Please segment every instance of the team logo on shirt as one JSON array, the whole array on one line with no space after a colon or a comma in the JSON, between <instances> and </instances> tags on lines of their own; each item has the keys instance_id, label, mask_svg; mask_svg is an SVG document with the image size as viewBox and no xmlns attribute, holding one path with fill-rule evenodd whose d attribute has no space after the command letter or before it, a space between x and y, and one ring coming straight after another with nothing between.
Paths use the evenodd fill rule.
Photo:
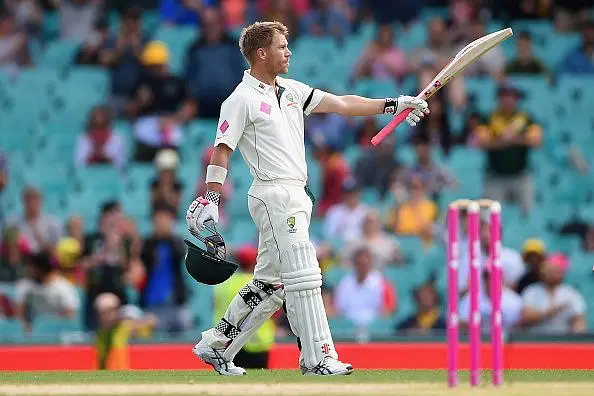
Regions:
<instances>
[{"instance_id":1,"label":"team logo on shirt","mask_svg":"<svg viewBox=\"0 0 594 396\"><path fill-rule=\"evenodd\" d=\"M298 104L298 102L296 102L293 95L289 92L287 92L287 93L285 96L288 102L287 105L287 107L296 107Z\"/></svg>"},{"instance_id":2,"label":"team logo on shirt","mask_svg":"<svg viewBox=\"0 0 594 396\"><path fill-rule=\"evenodd\" d=\"M295 227L296 221L294 216L290 216L292 217L287 218L287 223L289 228L288 232L290 233L294 233L298 230Z\"/></svg>"},{"instance_id":3,"label":"team logo on shirt","mask_svg":"<svg viewBox=\"0 0 594 396\"><path fill-rule=\"evenodd\" d=\"M227 120L224 120L222 124L221 124L219 128L222 133L224 134L227 130L229 126L229 124Z\"/></svg>"}]
</instances>

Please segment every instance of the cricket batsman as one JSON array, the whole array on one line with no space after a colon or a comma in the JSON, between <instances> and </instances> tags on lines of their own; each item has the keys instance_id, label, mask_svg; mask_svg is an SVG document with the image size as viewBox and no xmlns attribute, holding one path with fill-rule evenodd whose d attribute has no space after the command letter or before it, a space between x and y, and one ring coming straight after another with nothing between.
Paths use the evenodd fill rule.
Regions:
<instances>
[{"instance_id":1,"label":"cricket batsman","mask_svg":"<svg viewBox=\"0 0 594 396\"><path fill-rule=\"evenodd\" d=\"M243 80L222 105L213 154L206 175L207 193L192 202L186 214L187 224L191 232L202 232L206 221L218 222L218 206L231 154L238 147L254 179L248 193L248 208L259 233L258 254L253 279L239 291L216 326L202 333L202 339L193 348L193 353L222 375L244 375L246 370L233 364L234 357L262 324L281 307L285 309L293 332L299 339L301 372L306 375L349 375L353 370L352 365L340 361L334 346L321 295L322 276L314 247L309 238L309 228L314 199L307 186L307 170L304 139L304 117L312 113L335 113L346 116L365 116L386 113L395 115L408 108L413 108L406 120L412 127L430 112L424 100L409 96L395 98L371 99L353 95L337 96L311 87L303 83L278 76L288 72L291 53L287 43L288 29L280 22L257 22L244 29L239 40L240 49L250 66L244 73Z\"/></svg>"}]
</instances>

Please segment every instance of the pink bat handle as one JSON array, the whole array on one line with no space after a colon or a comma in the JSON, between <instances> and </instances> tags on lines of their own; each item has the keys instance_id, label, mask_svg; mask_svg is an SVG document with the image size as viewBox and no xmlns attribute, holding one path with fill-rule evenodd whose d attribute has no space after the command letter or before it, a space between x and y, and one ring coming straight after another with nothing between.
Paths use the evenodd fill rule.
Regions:
<instances>
[{"instance_id":1,"label":"pink bat handle","mask_svg":"<svg viewBox=\"0 0 594 396\"><path fill-rule=\"evenodd\" d=\"M405 120L408 115L412 110L412 108L408 108L400 113L395 117L383 128L371 139L371 143L376 146L382 141L401 123Z\"/></svg>"}]
</instances>

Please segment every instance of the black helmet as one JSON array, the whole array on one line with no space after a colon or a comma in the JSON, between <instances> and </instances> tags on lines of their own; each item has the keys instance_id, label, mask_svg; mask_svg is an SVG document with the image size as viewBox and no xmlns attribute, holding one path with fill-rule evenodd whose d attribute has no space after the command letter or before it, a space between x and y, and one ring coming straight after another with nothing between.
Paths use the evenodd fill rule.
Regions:
<instances>
[{"instance_id":1,"label":"black helmet","mask_svg":"<svg viewBox=\"0 0 594 396\"><path fill-rule=\"evenodd\" d=\"M184 241L188 247L185 259L185 265L188 272L194 279L200 283L211 285L219 284L230 278L239 266L226 260L226 250L225 243L222 237L213 225L211 226L205 226L205 229L213 235L206 236L190 231L193 235L205 244L206 250L199 247L190 241L186 239Z\"/></svg>"}]
</instances>

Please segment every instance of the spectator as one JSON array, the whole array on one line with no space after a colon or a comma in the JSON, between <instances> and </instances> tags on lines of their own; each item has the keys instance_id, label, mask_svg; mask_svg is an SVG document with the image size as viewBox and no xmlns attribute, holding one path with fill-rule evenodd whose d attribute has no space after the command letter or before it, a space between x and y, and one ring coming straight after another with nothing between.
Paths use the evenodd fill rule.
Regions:
<instances>
[{"instance_id":1,"label":"spectator","mask_svg":"<svg viewBox=\"0 0 594 396\"><path fill-rule=\"evenodd\" d=\"M113 229L117 228L122 221L123 215L120 204L116 201L104 202L101 208L99 217L97 230L85 236L83 244L84 248L83 253L83 258L88 258L96 253L105 243L105 239L108 232Z\"/></svg>"},{"instance_id":2,"label":"spectator","mask_svg":"<svg viewBox=\"0 0 594 396\"><path fill-rule=\"evenodd\" d=\"M355 66L354 77L359 78L387 79L398 80L402 79L408 71L408 67L405 53L395 45L393 28L389 25L383 25L379 27L377 35L374 41L369 44Z\"/></svg>"},{"instance_id":3,"label":"spectator","mask_svg":"<svg viewBox=\"0 0 594 396\"><path fill-rule=\"evenodd\" d=\"M427 116L425 121L419 124L415 129L412 136L413 138L413 142L419 140L424 140L432 146L439 146L446 157L450 152L454 144L454 138L450 127L449 114L446 105L439 95L438 96L431 99L431 113Z\"/></svg>"},{"instance_id":4,"label":"spectator","mask_svg":"<svg viewBox=\"0 0 594 396\"><path fill-rule=\"evenodd\" d=\"M379 146L374 146L364 150L355 163L354 170L354 176L360 186L367 188L371 187L377 189L381 198L384 199L389 190L393 181L396 180L402 170L402 167L395 154L395 137L391 136L383 140Z\"/></svg>"},{"instance_id":5,"label":"spectator","mask_svg":"<svg viewBox=\"0 0 594 396\"><path fill-rule=\"evenodd\" d=\"M56 244L62 236L62 227L58 221L54 216L42 213L42 197L41 193L38 189L31 187L26 187L23 191L23 201L24 213L17 223L21 234L25 239L32 253L39 253L44 252L51 255Z\"/></svg>"},{"instance_id":6,"label":"spectator","mask_svg":"<svg viewBox=\"0 0 594 396\"><path fill-rule=\"evenodd\" d=\"M250 245L243 245L236 250L235 255L239 268L228 280L214 288L214 320L213 325L216 325L224 315L228 306L242 288L252 280L254 267L255 267L258 253L258 248ZM236 364L246 368L268 368L269 351L274 346L276 327L272 319L268 319L264 323L256 332L253 337L239 352L234 360Z\"/></svg>"},{"instance_id":7,"label":"spectator","mask_svg":"<svg viewBox=\"0 0 594 396\"><path fill-rule=\"evenodd\" d=\"M435 18L430 21L428 39L425 45L413 52L409 69L416 71L419 90L428 85L445 65L451 60L454 53L450 35L447 30L445 22L442 18ZM453 80L444 88L448 97L448 103L452 105L455 109L464 109L466 105L466 93L463 79L458 78Z\"/></svg>"},{"instance_id":8,"label":"spectator","mask_svg":"<svg viewBox=\"0 0 594 396\"><path fill-rule=\"evenodd\" d=\"M76 240L80 245L83 251L84 251L85 244L84 225L82 217L78 216L71 216L66 223L66 235Z\"/></svg>"},{"instance_id":9,"label":"spectator","mask_svg":"<svg viewBox=\"0 0 594 396\"><path fill-rule=\"evenodd\" d=\"M76 156L76 164L80 167L96 165L110 164L121 169L126 165L127 155L124 138L119 132L113 130L110 108L100 105L93 108L89 115L85 133L78 137Z\"/></svg>"},{"instance_id":10,"label":"spectator","mask_svg":"<svg viewBox=\"0 0 594 396\"><path fill-rule=\"evenodd\" d=\"M0 70L5 69L13 72L18 70L21 67L30 65L30 60L27 42L27 37L23 34L17 31L13 15L6 11L0 10Z\"/></svg>"},{"instance_id":11,"label":"spectator","mask_svg":"<svg viewBox=\"0 0 594 396\"><path fill-rule=\"evenodd\" d=\"M179 164L179 156L175 150L167 149L159 152L155 158L155 164L158 174L156 178L150 183L152 208L161 205L169 205L177 214L182 196L184 185L176 176L176 170Z\"/></svg>"},{"instance_id":12,"label":"spectator","mask_svg":"<svg viewBox=\"0 0 594 396\"><path fill-rule=\"evenodd\" d=\"M85 326L88 331L94 330L97 325L97 318L93 306L94 302L98 295L109 292L117 295L124 304L128 302L126 291L127 286L126 277L129 267L129 261L126 256L124 235L115 225L106 230L103 240L103 244L99 246L85 262L87 271L86 280Z\"/></svg>"},{"instance_id":13,"label":"spectator","mask_svg":"<svg viewBox=\"0 0 594 396\"><path fill-rule=\"evenodd\" d=\"M582 74L594 74L594 20L591 20L586 23L582 29L582 42L579 46L568 53L565 58L561 67L561 72L565 73Z\"/></svg>"},{"instance_id":14,"label":"spectator","mask_svg":"<svg viewBox=\"0 0 594 396\"><path fill-rule=\"evenodd\" d=\"M410 190L410 196L403 203L392 210L388 217L388 226L398 235L413 235L421 237L426 245L432 244L433 238L433 227L438 215L438 209L437 204L428 197L426 187L422 179L419 175L415 175L409 180Z\"/></svg>"},{"instance_id":15,"label":"spectator","mask_svg":"<svg viewBox=\"0 0 594 396\"><path fill-rule=\"evenodd\" d=\"M345 262L352 263L354 253L362 246L367 246L372 256L374 262L378 269L382 269L391 264L399 264L403 263L404 259L399 247L398 241L390 237L387 233L382 230L382 224L379 218L379 211L370 208L367 212L363 221L362 232L359 240L355 240L347 246L344 253Z\"/></svg>"},{"instance_id":16,"label":"spectator","mask_svg":"<svg viewBox=\"0 0 594 396\"><path fill-rule=\"evenodd\" d=\"M360 329L366 328L376 319L389 316L395 312L397 308L396 291L390 283L381 273L373 261L371 252L366 247L360 247L354 254L353 270L348 273L339 283L334 292L334 303L337 314L348 318Z\"/></svg>"},{"instance_id":17,"label":"spectator","mask_svg":"<svg viewBox=\"0 0 594 396\"><path fill-rule=\"evenodd\" d=\"M515 290L518 283L525 272L525 267L521 255L515 250L506 246L501 246L500 251L500 263L502 268L503 278L503 282L505 286ZM484 215L480 221L479 230L479 236L481 252L480 261L481 268L485 269L489 266L490 248L490 227L489 222L485 219L488 215ZM465 293L468 289L469 285L470 262L469 251L465 247L460 253L458 275L458 282L461 293ZM467 229L465 229L464 236L464 243L459 246L468 246L467 239Z\"/></svg>"},{"instance_id":18,"label":"spectator","mask_svg":"<svg viewBox=\"0 0 594 396\"><path fill-rule=\"evenodd\" d=\"M464 74L467 76L488 76L498 80L502 80L504 76L505 56L501 47L496 46L484 54L474 63L465 68ZM469 43L486 35L486 24L479 19L469 24L466 29L466 38L465 42L461 48L458 48L459 51Z\"/></svg>"},{"instance_id":19,"label":"spectator","mask_svg":"<svg viewBox=\"0 0 594 396\"><path fill-rule=\"evenodd\" d=\"M342 151L348 143L345 140L345 136L350 134L349 130L348 119L341 115L333 113L318 113L316 114L311 114L306 121L306 130L307 140L311 143L313 147L330 146ZM326 92L329 90L322 89Z\"/></svg>"},{"instance_id":20,"label":"spectator","mask_svg":"<svg viewBox=\"0 0 594 396\"><path fill-rule=\"evenodd\" d=\"M29 253L29 248L26 241L23 236L21 236L17 227L13 226L8 226L1 234L2 237L0 247L0 284L4 282L14 282L22 278L26 275L25 258Z\"/></svg>"},{"instance_id":21,"label":"spectator","mask_svg":"<svg viewBox=\"0 0 594 396\"><path fill-rule=\"evenodd\" d=\"M111 70L111 95L109 103L118 118L127 114L130 102L135 93L135 89L141 74L141 66L140 57L144 47L148 41L148 37L143 34L141 28L141 11L136 8L129 8L125 10L122 16L120 31L118 35L107 39L101 49L100 56L100 63Z\"/></svg>"},{"instance_id":22,"label":"spectator","mask_svg":"<svg viewBox=\"0 0 594 396\"><path fill-rule=\"evenodd\" d=\"M146 273L146 280L140 296L140 307L158 317L158 330L169 332L181 332L186 330L191 326L189 313L186 308L187 294L182 267L185 254L185 246L182 239L173 233L174 220L177 214L171 207L160 205L153 210L153 232L145 241L142 248L141 257Z\"/></svg>"},{"instance_id":23,"label":"spectator","mask_svg":"<svg viewBox=\"0 0 594 396\"><path fill-rule=\"evenodd\" d=\"M80 306L79 297L75 288L72 284L62 277L58 273L52 266L50 255L44 253L31 255L27 262L29 278L19 280L16 285L15 309L18 317L27 332L31 331L31 325L37 316L45 314L74 319Z\"/></svg>"},{"instance_id":24,"label":"spectator","mask_svg":"<svg viewBox=\"0 0 594 396\"><path fill-rule=\"evenodd\" d=\"M324 145L315 149L314 155L320 165L322 174L322 187L321 198L317 208L319 216L324 216L330 207L340 203L343 199L343 190L344 184L350 177L350 170L347 162L341 153L331 146Z\"/></svg>"},{"instance_id":25,"label":"spectator","mask_svg":"<svg viewBox=\"0 0 594 396\"><path fill-rule=\"evenodd\" d=\"M534 56L532 49L532 39L530 33L526 32L521 32L518 37L517 46L517 55L515 59L513 59L506 65L505 70L506 75L547 75L548 71L542 62Z\"/></svg>"},{"instance_id":26,"label":"spectator","mask_svg":"<svg viewBox=\"0 0 594 396\"><path fill-rule=\"evenodd\" d=\"M159 0L159 6L160 16L165 25L200 25L201 15L207 7L215 6L217 0Z\"/></svg>"},{"instance_id":27,"label":"spectator","mask_svg":"<svg viewBox=\"0 0 594 396\"><path fill-rule=\"evenodd\" d=\"M522 298L514 291L504 284L501 296L501 309L502 325L504 333L508 333L517 328L521 321L522 317L522 307L523 305ZM491 323L490 317L492 309L490 277L490 272L486 269L482 271L481 283L479 293L479 308L481 316L481 327L483 332L490 333ZM467 328L470 316L470 298L468 292L462 299L459 306L460 324L461 328Z\"/></svg>"},{"instance_id":28,"label":"spectator","mask_svg":"<svg viewBox=\"0 0 594 396\"><path fill-rule=\"evenodd\" d=\"M5 219L5 215L3 206L2 201L3 192L8 184L9 180L8 175L8 168L7 159L4 153L0 149L0 231L4 228Z\"/></svg>"},{"instance_id":29,"label":"spectator","mask_svg":"<svg viewBox=\"0 0 594 396\"><path fill-rule=\"evenodd\" d=\"M414 144L417 157L416 163L409 171L409 179L416 175L422 179L429 195L432 199L437 201L442 190L449 188L456 188L457 182L447 170L441 166L435 164L432 159L431 152L431 148L427 137L418 135L415 139Z\"/></svg>"},{"instance_id":30,"label":"spectator","mask_svg":"<svg viewBox=\"0 0 594 396\"><path fill-rule=\"evenodd\" d=\"M529 172L529 154L532 149L540 146L542 138L542 130L527 113L519 110L517 106L518 99L522 97L522 92L514 87L503 85L498 89L499 104L498 109L490 115L487 123L480 125L476 130L480 147L486 151L487 157L487 166L485 178L485 197L501 202L518 201L525 213L533 207L534 194L531 176Z\"/></svg>"},{"instance_id":31,"label":"spectator","mask_svg":"<svg viewBox=\"0 0 594 396\"><path fill-rule=\"evenodd\" d=\"M310 0L256 0L258 12L262 15L264 15L270 10L279 9L283 9L287 8L298 17L300 18L307 14L310 8ZM282 23L283 21L276 19L266 19L269 20L277 20ZM289 27L289 32L292 32L290 27L288 25L284 25ZM296 33L298 31L294 30L292 31ZM283 4L288 2L288 5ZM293 36L293 33L290 34Z\"/></svg>"},{"instance_id":32,"label":"spectator","mask_svg":"<svg viewBox=\"0 0 594 396\"><path fill-rule=\"evenodd\" d=\"M109 42L115 40L115 38L109 29L108 19L104 18L99 18L95 24L93 33L90 34L78 48L75 58L75 64L80 65L97 66L101 66L101 54L103 49L107 46Z\"/></svg>"},{"instance_id":33,"label":"spectator","mask_svg":"<svg viewBox=\"0 0 594 396\"><path fill-rule=\"evenodd\" d=\"M440 297L432 281L423 284L413 290L413 297L417 307L416 312L404 320L397 326L397 330L411 335L428 335L435 331L442 332L446 330L446 321L440 309Z\"/></svg>"},{"instance_id":34,"label":"spectator","mask_svg":"<svg viewBox=\"0 0 594 396\"><path fill-rule=\"evenodd\" d=\"M40 35L43 21L43 13L36 0L5 0L4 2L7 9L15 18L16 25L19 30L26 33L30 37L35 37Z\"/></svg>"},{"instance_id":35,"label":"spectator","mask_svg":"<svg viewBox=\"0 0 594 396\"><path fill-rule=\"evenodd\" d=\"M226 206L233 194L234 186L232 180L229 179L223 184L218 208L219 212L219 224L226 227L229 219L227 213ZM193 196L205 196L207 191L206 175L206 171L211 159L214 149L211 145L205 151L201 161L202 169L201 175L196 188L196 192ZM230 163L228 169L232 166Z\"/></svg>"},{"instance_id":36,"label":"spectator","mask_svg":"<svg viewBox=\"0 0 594 396\"><path fill-rule=\"evenodd\" d=\"M78 265L79 263L79 259L82 253L82 247L78 240L68 236L65 236L57 243L55 251L55 258L58 270L62 276L73 284L81 284L82 276L82 267Z\"/></svg>"},{"instance_id":37,"label":"spectator","mask_svg":"<svg viewBox=\"0 0 594 396\"><path fill-rule=\"evenodd\" d=\"M95 300L94 308L98 317L99 324L95 340L95 345L98 361L98 370L117 370L130 369L129 360L128 342L131 337L138 336L146 336L146 334L150 334L157 323L157 319L152 315L144 315L137 307L128 305L123 307L117 295L110 293L102 293Z\"/></svg>"},{"instance_id":38,"label":"spectator","mask_svg":"<svg viewBox=\"0 0 594 396\"><path fill-rule=\"evenodd\" d=\"M569 266L569 260L561 254L554 254L549 256L542 270L542 280L527 287L522 294L524 309L522 315L522 323L526 331L530 333L558 334L583 333L586 329L585 315L586 305L583 296L572 286L564 282L564 276Z\"/></svg>"},{"instance_id":39,"label":"spectator","mask_svg":"<svg viewBox=\"0 0 594 396\"><path fill-rule=\"evenodd\" d=\"M168 68L169 58L169 50L163 42L153 41L147 45L142 54L142 60L147 69L143 74L135 89L136 94L135 103L131 106L132 112L138 116L134 126L136 139L135 160L139 162L152 162L160 149L173 148L177 149L182 142L182 130L180 125L190 120L195 115L196 103L189 91L183 79L170 73Z\"/></svg>"},{"instance_id":40,"label":"spectator","mask_svg":"<svg viewBox=\"0 0 594 396\"><path fill-rule=\"evenodd\" d=\"M237 41L226 31L219 11L215 9L209 9L204 12L204 19L200 37L191 45L186 54L184 78L187 82L192 96L199 98L199 115L203 118L218 118L220 107L225 99L231 94L242 78L245 67L245 63L240 52L237 47ZM212 65L217 65L213 69Z\"/></svg>"},{"instance_id":41,"label":"spectator","mask_svg":"<svg viewBox=\"0 0 594 396\"><path fill-rule=\"evenodd\" d=\"M346 242L354 241L360 239L363 227L363 223L367 210L366 206L360 202L360 191L358 186L354 180L348 179L343 184L343 194L342 202L330 207L326 216L323 227L326 239L339 239Z\"/></svg>"},{"instance_id":42,"label":"spectator","mask_svg":"<svg viewBox=\"0 0 594 396\"><path fill-rule=\"evenodd\" d=\"M347 17L344 13L342 9L329 0L311 0L311 10L301 19L301 33L312 36L330 36L339 39L344 39L350 33L351 27Z\"/></svg>"},{"instance_id":43,"label":"spectator","mask_svg":"<svg viewBox=\"0 0 594 396\"><path fill-rule=\"evenodd\" d=\"M51 0L59 7L60 25L60 35L61 39L76 40L85 41L93 32L93 26L100 16L103 6L103 0Z\"/></svg>"},{"instance_id":44,"label":"spectator","mask_svg":"<svg viewBox=\"0 0 594 396\"><path fill-rule=\"evenodd\" d=\"M540 240L536 239L530 239L526 241L525 240L522 251L522 257L526 270L525 272L517 283L515 289L521 295L527 287L542 280L540 276L546 257L546 251L544 243Z\"/></svg>"}]
</instances>

